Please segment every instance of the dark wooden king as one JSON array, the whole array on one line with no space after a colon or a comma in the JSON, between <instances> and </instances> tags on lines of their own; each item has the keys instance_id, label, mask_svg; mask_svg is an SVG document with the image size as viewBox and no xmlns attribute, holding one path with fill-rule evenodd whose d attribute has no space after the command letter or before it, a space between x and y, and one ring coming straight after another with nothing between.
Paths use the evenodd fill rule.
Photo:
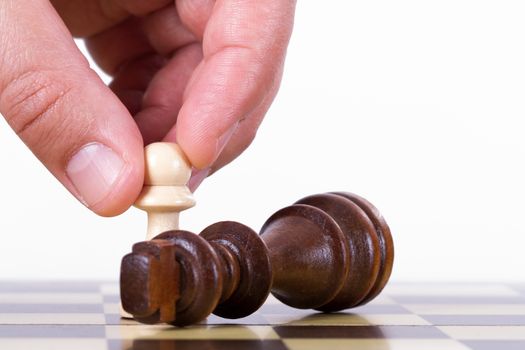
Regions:
<instances>
[{"instance_id":1,"label":"dark wooden king","mask_svg":"<svg viewBox=\"0 0 525 350\"><path fill-rule=\"evenodd\" d=\"M309 196L273 214L262 227L259 235L247 226L232 221L220 222L209 226L198 235L180 230L165 232L148 241L135 244L131 252L122 259L120 283L123 309L142 323L169 323L179 327L203 321L210 313L227 318L241 318L253 313L263 304L270 292L284 303L293 307L328 312L338 311L364 304L379 294L387 282L391 273L394 254L393 242L388 225L375 207L363 198L347 192L336 192Z\"/></svg>"}]
</instances>

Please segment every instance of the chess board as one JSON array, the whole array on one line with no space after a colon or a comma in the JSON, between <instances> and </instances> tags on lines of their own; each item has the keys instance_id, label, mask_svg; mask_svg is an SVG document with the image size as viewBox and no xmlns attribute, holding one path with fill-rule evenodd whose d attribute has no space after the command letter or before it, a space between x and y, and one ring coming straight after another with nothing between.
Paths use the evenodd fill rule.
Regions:
<instances>
[{"instance_id":1,"label":"chess board","mask_svg":"<svg viewBox=\"0 0 525 350\"><path fill-rule=\"evenodd\" d=\"M74 282L2 282L0 286L0 349L52 350L153 349L226 349L230 350L249 349L386 349L435 349L444 350L463 349L486 350L525 349L525 285L483 284L392 284L376 299L368 305L343 313L323 314L305 310L297 310L283 305L271 298L257 313L243 319L229 320L211 316L205 323L185 328L178 328L162 325L143 325L130 320L120 320L118 287L116 283Z\"/></svg>"}]
</instances>

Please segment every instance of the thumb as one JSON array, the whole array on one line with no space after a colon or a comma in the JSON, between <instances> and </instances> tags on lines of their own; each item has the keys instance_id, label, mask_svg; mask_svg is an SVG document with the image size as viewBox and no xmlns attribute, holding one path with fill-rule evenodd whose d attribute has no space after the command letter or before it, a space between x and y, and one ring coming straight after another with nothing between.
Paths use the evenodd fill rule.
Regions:
<instances>
[{"instance_id":1,"label":"thumb","mask_svg":"<svg viewBox=\"0 0 525 350\"><path fill-rule=\"evenodd\" d=\"M14 130L32 151L64 186L89 208L98 214L107 216L119 214L128 208L138 195L143 183L143 152L142 137L130 114L118 99L91 69L83 56L76 47L70 34L51 4L46 0L21 1L15 0L1 0L0 5L0 111Z\"/></svg>"}]
</instances>

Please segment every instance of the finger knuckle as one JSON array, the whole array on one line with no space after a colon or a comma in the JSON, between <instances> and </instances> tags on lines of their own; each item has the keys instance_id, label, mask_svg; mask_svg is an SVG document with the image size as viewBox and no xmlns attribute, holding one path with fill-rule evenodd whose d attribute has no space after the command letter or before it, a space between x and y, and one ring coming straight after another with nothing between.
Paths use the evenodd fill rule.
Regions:
<instances>
[{"instance_id":1,"label":"finger knuckle","mask_svg":"<svg viewBox=\"0 0 525 350\"><path fill-rule=\"evenodd\" d=\"M41 140L47 139L50 133L49 120L55 121L59 118L53 118L69 94L71 90L59 77L59 72L49 71L28 71L10 82L6 86L0 97L0 106L6 119L18 136L24 139L26 135L31 134L33 138L37 137Z\"/></svg>"}]
</instances>

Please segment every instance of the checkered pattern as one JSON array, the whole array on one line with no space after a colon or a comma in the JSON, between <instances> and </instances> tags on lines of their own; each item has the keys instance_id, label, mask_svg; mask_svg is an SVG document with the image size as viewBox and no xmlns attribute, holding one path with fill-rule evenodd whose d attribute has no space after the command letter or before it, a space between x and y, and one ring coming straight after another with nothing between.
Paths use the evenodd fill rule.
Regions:
<instances>
[{"instance_id":1,"label":"checkered pattern","mask_svg":"<svg viewBox=\"0 0 525 350\"><path fill-rule=\"evenodd\" d=\"M230 350L245 349L388 349L392 350L431 349L448 350L461 349L488 350L525 349L525 285L481 284L392 284L376 299L368 305L344 313L324 314L290 308L271 298L257 313L239 320L228 320L212 316L203 324L185 328L177 328L161 325L142 325L130 320L122 320L119 316L118 284L112 283L80 283L44 282L35 283L5 282L0 284L0 350L15 349L91 350L128 349L142 350L157 349L226 349Z\"/></svg>"}]
</instances>

